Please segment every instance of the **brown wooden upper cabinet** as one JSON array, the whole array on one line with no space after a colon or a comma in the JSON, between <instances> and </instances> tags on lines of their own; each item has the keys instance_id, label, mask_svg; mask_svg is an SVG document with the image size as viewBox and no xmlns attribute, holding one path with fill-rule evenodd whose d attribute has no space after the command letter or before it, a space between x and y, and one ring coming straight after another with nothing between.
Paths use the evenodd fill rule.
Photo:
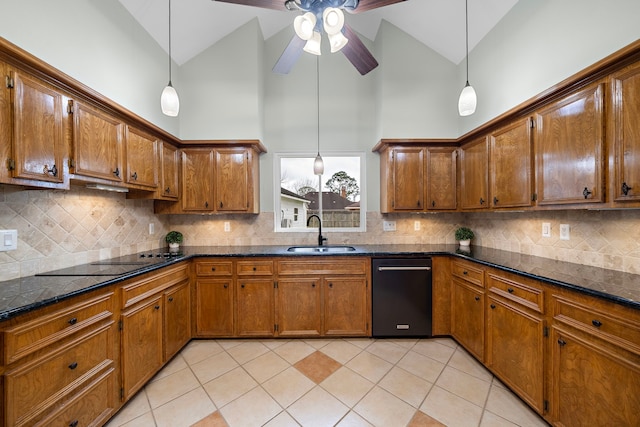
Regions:
<instances>
[{"instance_id":1,"label":"brown wooden upper cabinet","mask_svg":"<svg viewBox=\"0 0 640 427\"><path fill-rule=\"evenodd\" d=\"M487 137L483 136L461 147L460 152L461 177L460 190L460 204L462 209L486 209L489 207L488 182L489 146Z\"/></svg>"},{"instance_id":2,"label":"brown wooden upper cabinet","mask_svg":"<svg viewBox=\"0 0 640 427\"><path fill-rule=\"evenodd\" d=\"M381 213L398 212L422 212L430 210L455 210L457 206L457 189L456 185L457 169L457 151L455 146L434 146L416 145L416 141L407 141L405 145L401 143L389 145L383 139L381 151Z\"/></svg>"},{"instance_id":3,"label":"brown wooden upper cabinet","mask_svg":"<svg viewBox=\"0 0 640 427\"><path fill-rule=\"evenodd\" d=\"M253 160L252 157L252 150L245 148L217 148L215 151L215 179L214 190L216 198L215 200L216 204L215 209L218 212L251 212L253 207L253 187L254 183L251 177Z\"/></svg>"},{"instance_id":4,"label":"brown wooden upper cabinet","mask_svg":"<svg viewBox=\"0 0 640 427\"><path fill-rule=\"evenodd\" d=\"M533 205L533 183L531 129L531 120L527 117L515 121L489 134L489 172L490 198L489 203L491 207L496 208L528 207Z\"/></svg>"},{"instance_id":5,"label":"brown wooden upper cabinet","mask_svg":"<svg viewBox=\"0 0 640 427\"><path fill-rule=\"evenodd\" d=\"M180 153L177 147L166 142L160 142L160 185L156 195L158 199L178 200L179 196L179 169Z\"/></svg>"},{"instance_id":6,"label":"brown wooden upper cabinet","mask_svg":"<svg viewBox=\"0 0 640 427\"><path fill-rule=\"evenodd\" d=\"M124 124L105 111L82 102L72 101L70 107L73 113L73 141L72 156L70 160L71 172L79 179L95 181L103 180L109 183L118 184L123 183L124 175L122 161Z\"/></svg>"},{"instance_id":7,"label":"brown wooden upper cabinet","mask_svg":"<svg viewBox=\"0 0 640 427\"><path fill-rule=\"evenodd\" d=\"M183 149L181 154L182 166L182 208L185 212L198 211L206 212L214 210L213 176L214 166L214 152L212 148L190 148L188 149Z\"/></svg>"},{"instance_id":8,"label":"brown wooden upper cabinet","mask_svg":"<svg viewBox=\"0 0 640 427\"><path fill-rule=\"evenodd\" d=\"M65 137L67 126L67 113L65 109L65 96L50 85L28 74L14 70L5 65L3 71L5 83L0 100L0 108L2 108L2 118L0 124L2 139L3 158L6 162L7 172L3 172L2 182L56 188L64 188L66 179L68 147Z\"/></svg>"},{"instance_id":9,"label":"brown wooden upper cabinet","mask_svg":"<svg viewBox=\"0 0 640 427\"><path fill-rule=\"evenodd\" d=\"M640 62L626 67L613 74L611 78L613 112L612 127L613 134L611 137L613 141L614 165L615 176L610 179L614 185L611 191L615 202L626 202L622 205L632 202L640 202L640 70Z\"/></svg>"},{"instance_id":10,"label":"brown wooden upper cabinet","mask_svg":"<svg viewBox=\"0 0 640 427\"><path fill-rule=\"evenodd\" d=\"M535 115L535 128L537 199L537 205L601 203L605 201L604 188L604 150L605 136L604 95L605 85L601 81L589 86L538 110Z\"/></svg>"},{"instance_id":11,"label":"brown wooden upper cabinet","mask_svg":"<svg viewBox=\"0 0 640 427\"><path fill-rule=\"evenodd\" d=\"M125 133L126 165L126 183L144 189L155 190L158 185L158 174L159 170L158 151L159 140L149 134L127 125Z\"/></svg>"}]
</instances>

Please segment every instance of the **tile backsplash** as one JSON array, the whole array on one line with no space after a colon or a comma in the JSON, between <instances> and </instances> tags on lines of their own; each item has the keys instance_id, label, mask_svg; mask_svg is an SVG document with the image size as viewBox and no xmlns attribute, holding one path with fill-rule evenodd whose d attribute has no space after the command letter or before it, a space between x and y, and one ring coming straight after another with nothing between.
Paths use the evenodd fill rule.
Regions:
<instances>
[{"instance_id":1,"label":"tile backsplash","mask_svg":"<svg viewBox=\"0 0 640 427\"><path fill-rule=\"evenodd\" d=\"M268 212L250 216L240 215L209 216L205 215L154 215L152 201L127 199L125 195L74 187L70 191L30 190L0 184L0 229L18 229L18 250L0 253L0 281L132 253L165 247L164 236L172 228L185 234L185 244L190 246L209 245L214 246L315 244L316 233L274 233L274 213ZM363 233L325 233L329 244L429 243L454 243L454 230L459 226L469 226L475 233L474 245L503 249L554 259L640 274L640 210L580 211L571 211L411 214L382 215L378 212L368 212L367 217L367 231ZM559 240L559 224L570 224L570 240ZM382 225L383 220L396 220L396 231L384 232ZM551 224L551 237L541 237L543 221ZM149 223L154 223L155 234L149 234ZM415 221L420 221L420 231L414 230ZM224 222L229 222L230 231L224 231Z\"/></svg>"}]
</instances>

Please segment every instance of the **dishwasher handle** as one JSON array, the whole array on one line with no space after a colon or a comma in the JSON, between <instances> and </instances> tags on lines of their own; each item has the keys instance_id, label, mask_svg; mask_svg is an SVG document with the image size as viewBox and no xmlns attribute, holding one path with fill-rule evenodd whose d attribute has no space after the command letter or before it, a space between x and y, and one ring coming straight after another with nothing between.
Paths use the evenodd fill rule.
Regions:
<instances>
[{"instance_id":1,"label":"dishwasher handle","mask_svg":"<svg viewBox=\"0 0 640 427\"><path fill-rule=\"evenodd\" d=\"M426 271L431 270L431 267L427 266L379 266L377 271Z\"/></svg>"}]
</instances>

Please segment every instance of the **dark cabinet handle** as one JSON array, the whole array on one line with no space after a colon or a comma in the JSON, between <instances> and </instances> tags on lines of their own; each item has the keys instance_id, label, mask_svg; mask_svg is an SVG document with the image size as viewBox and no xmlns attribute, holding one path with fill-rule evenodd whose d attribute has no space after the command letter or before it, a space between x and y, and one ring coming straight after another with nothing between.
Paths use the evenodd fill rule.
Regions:
<instances>
[{"instance_id":1,"label":"dark cabinet handle","mask_svg":"<svg viewBox=\"0 0 640 427\"><path fill-rule=\"evenodd\" d=\"M436 203L435 201L432 201L431 205L433 206L431 207L435 207Z\"/></svg>"},{"instance_id":2,"label":"dark cabinet handle","mask_svg":"<svg viewBox=\"0 0 640 427\"><path fill-rule=\"evenodd\" d=\"M490 305L491 309L495 309L497 307L493 304Z\"/></svg>"},{"instance_id":3,"label":"dark cabinet handle","mask_svg":"<svg viewBox=\"0 0 640 427\"><path fill-rule=\"evenodd\" d=\"M173 297L169 297L168 300L169 302L173 302L174 298Z\"/></svg>"},{"instance_id":4,"label":"dark cabinet handle","mask_svg":"<svg viewBox=\"0 0 640 427\"><path fill-rule=\"evenodd\" d=\"M137 172L133 172L135 173L131 175L131 177L133 180L137 180Z\"/></svg>"},{"instance_id":5,"label":"dark cabinet handle","mask_svg":"<svg viewBox=\"0 0 640 427\"><path fill-rule=\"evenodd\" d=\"M219 203L219 208L223 208L223 203L221 200Z\"/></svg>"},{"instance_id":6,"label":"dark cabinet handle","mask_svg":"<svg viewBox=\"0 0 640 427\"><path fill-rule=\"evenodd\" d=\"M170 187L169 186L165 189L165 193L169 194L170 192Z\"/></svg>"},{"instance_id":7,"label":"dark cabinet handle","mask_svg":"<svg viewBox=\"0 0 640 427\"><path fill-rule=\"evenodd\" d=\"M223 285L224 289L227 289L229 287L227 286L229 285L225 284Z\"/></svg>"},{"instance_id":8,"label":"dark cabinet handle","mask_svg":"<svg viewBox=\"0 0 640 427\"><path fill-rule=\"evenodd\" d=\"M69 423L69 427L77 427L79 422L77 421L79 420L75 420Z\"/></svg>"},{"instance_id":9,"label":"dark cabinet handle","mask_svg":"<svg viewBox=\"0 0 640 427\"><path fill-rule=\"evenodd\" d=\"M161 308L159 307L161 306L158 305L154 306L155 311L156 310L159 310Z\"/></svg>"},{"instance_id":10,"label":"dark cabinet handle","mask_svg":"<svg viewBox=\"0 0 640 427\"><path fill-rule=\"evenodd\" d=\"M557 339L559 340L557 341L560 346L562 346L566 345L566 341L564 341L564 340L560 338L561 339Z\"/></svg>"},{"instance_id":11,"label":"dark cabinet handle","mask_svg":"<svg viewBox=\"0 0 640 427\"><path fill-rule=\"evenodd\" d=\"M312 288L315 288L316 284L314 283L312 283Z\"/></svg>"},{"instance_id":12,"label":"dark cabinet handle","mask_svg":"<svg viewBox=\"0 0 640 427\"><path fill-rule=\"evenodd\" d=\"M120 173L119 168L116 168L113 172L113 173L116 177L120 177Z\"/></svg>"},{"instance_id":13,"label":"dark cabinet handle","mask_svg":"<svg viewBox=\"0 0 640 427\"><path fill-rule=\"evenodd\" d=\"M48 168L48 165L45 165L44 168L44 174L50 174L55 177L57 177L58 171L58 170L55 163L51 169Z\"/></svg>"},{"instance_id":14,"label":"dark cabinet handle","mask_svg":"<svg viewBox=\"0 0 640 427\"><path fill-rule=\"evenodd\" d=\"M585 187L582 193L584 197L584 199L587 199L592 193L593 192L589 191L587 187Z\"/></svg>"},{"instance_id":15,"label":"dark cabinet handle","mask_svg":"<svg viewBox=\"0 0 640 427\"><path fill-rule=\"evenodd\" d=\"M68 323L71 325L73 325L77 323L77 317L76 319L75 317L70 319L69 318Z\"/></svg>"},{"instance_id":16,"label":"dark cabinet handle","mask_svg":"<svg viewBox=\"0 0 640 427\"><path fill-rule=\"evenodd\" d=\"M421 204L419 200L416 202L416 205L419 209L421 206Z\"/></svg>"},{"instance_id":17,"label":"dark cabinet handle","mask_svg":"<svg viewBox=\"0 0 640 427\"><path fill-rule=\"evenodd\" d=\"M258 269L255 267L253 267L253 271L256 271Z\"/></svg>"},{"instance_id":18,"label":"dark cabinet handle","mask_svg":"<svg viewBox=\"0 0 640 427\"><path fill-rule=\"evenodd\" d=\"M623 182L621 189L623 194L623 195L627 196L629 192L629 190L632 190L632 187L630 187L625 183L627 182Z\"/></svg>"},{"instance_id":19,"label":"dark cabinet handle","mask_svg":"<svg viewBox=\"0 0 640 427\"><path fill-rule=\"evenodd\" d=\"M599 321L595 319L593 320L592 321L593 326L598 327L598 328L602 326L602 322Z\"/></svg>"},{"instance_id":20,"label":"dark cabinet handle","mask_svg":"<svg viewBox=\"0 0 640 427\"><path fill-rule=\"evenodd\" d=\"M213 266L211 269L212 272L215 272L216 270L215 266L214 268Z\"/></svg>"},{"instance_id":21,"label":"dark cabinet handle","mask_svg":"<svg viewBox=\"0 0 640 427\"><path fill-rule=\"evenodd\" d=\"M329 287L332 288L333 286L333 284L331 283L329 283Z\"/></svg>"},{"instance_id":22,"label":"dark cabinet handle","mask_svg":"<svg viewBox=\"0 0 640 427\"><path fill-rule=\"evenodd\" d=\"M482 198L481 197L479 201L480 205L483 205L485 202L486 201Z\"/></svg>"},{"instance_id":23,"label":"dark cabinet handle","mask_svg":"<svg viewBox=\"0 0 640 427\"><path fill-rule=\"evenodd\" d=\"M498 197L494 197L493 200L494 205L497 205L499 201L500 200L496 198Z\"/></svg>"},{"instance_id":24,"label":"dark cabinet handle","mask_svg":"<svg viewBox=\"0 0 640 427\"><path fill-rule=\"evenodd\" d=\"M209 205L208 202L205 202L205 208L208 208Z\"/></svg>"},{"instance_id":25,"label":"dark cabinet handle","mask_svg":"<svg viewBox=\"0 0 640 427\"><path fill-rule=\"evenodd\" d=\"M480 300L480 297L479 296L475 296L475 300L478 301Z\"/></svg>"},{"instance_id":26,"label":"dark cabinet handle","mask_svg":"<svg viewBox=\"0 0 640 427\"><path fill-rule=\"evenodd\" d=\"M513 293L514 291L514 289L513 288L509 288L506 290L510 293Z\"/></svg>"},{"instance_id":27,"label":"dark cabinet handle","mask_svg":"<svg viewBox=\"0 0 640 427\"><path fill-rule=\"evenodd\" d=\"M77 362L74 362L69 365L68 366L69 369L73 370L77 368L78 364Z\"/></svg>"},{"instance_id":28,"label":"dark cabinet handle","mask_svg":"<svg viewBox=\"0 0 640 427\"><path fill-rule=\"evenodd\" d=\"M465 269L465 271L463 271L463 275L468 275L468 273Z\"/></svg>"},{"instance_id":29,"label":"dark cabinet handle","mask_svg":"<svg viewBox=\"0 0 640 427\"><path fill-rule=\"evenodd\" d=\"M241 288L245 288L245 284L241 284Z\"/></svg>"}]
</instances>

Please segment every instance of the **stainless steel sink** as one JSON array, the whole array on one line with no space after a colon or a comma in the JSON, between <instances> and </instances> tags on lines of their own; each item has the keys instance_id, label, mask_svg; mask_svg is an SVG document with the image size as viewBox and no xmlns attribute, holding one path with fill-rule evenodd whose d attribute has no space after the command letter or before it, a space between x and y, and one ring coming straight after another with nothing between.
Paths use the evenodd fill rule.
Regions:
<instances>
[{"instance_id":1,"label":"stainless steel sink","mask_svg":"<svg viewBox=\"0 0 640 427\"><path fill-rule=\"evenodd\" d=\"M351 246L342 246L336 245L334 246L293 246L288 248L287 251L291 252L304 253L338 253L351 252L357 250Z\"/></svg>"}]
</instances>

